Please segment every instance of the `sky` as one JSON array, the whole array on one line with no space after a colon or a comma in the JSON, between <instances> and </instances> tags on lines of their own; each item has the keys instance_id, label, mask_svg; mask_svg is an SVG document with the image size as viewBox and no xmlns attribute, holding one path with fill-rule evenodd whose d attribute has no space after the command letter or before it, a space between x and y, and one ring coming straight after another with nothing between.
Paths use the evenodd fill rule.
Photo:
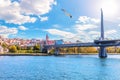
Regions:
<instances>
[{"instance_id":1,"label":"sky","mask_svg":"<svg viewBox=\"0 0 120 80\"><path fill-rule=\"evenodd\" d=\"M100 11L101 7L103 9L104 19L105 39L120 39L120 15L119 13L120 9L120 5L119 7L120 0L0 0L0 35L6 38L14 38L33 39L45 39L46 34L48 34L49 38L53 40L57 40L62 39L65 41L73 41L73 42L77 40L84 42L90 42L96 39L99 39L100 37ZM71 14L72 16L72 18L71 18L66 14ZM62 9L66 10L65 11L65 12L61 10Z\"/></svg>"}]
</instances>

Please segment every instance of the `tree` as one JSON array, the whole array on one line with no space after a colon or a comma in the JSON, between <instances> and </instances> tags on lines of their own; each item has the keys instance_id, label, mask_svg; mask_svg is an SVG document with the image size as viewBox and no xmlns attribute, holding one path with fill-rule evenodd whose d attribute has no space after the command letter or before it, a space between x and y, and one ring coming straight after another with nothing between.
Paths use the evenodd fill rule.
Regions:
<instances>
[{"instance_id":1,"label":"tree","mask_svg":"<svg viewBox=\"0 0 120 80\"><path fill-rule=\"evenodd\" d=\"M21 46L20 45L16 45L17 50L21 50Z\"/></svg>"},{"instance_id":2,"label":"tree","mask_svg":"<svg viewBox=\"0 0 120 80\"><path fill-rule=\"evenodd\" d=\"M40 45L35 45L33 48L33 50L40 50Z\"/></svg>"},{"instance_id":3,"label":"tree","mask_svg":"<svg viewBox=\"0 0 120 80\"><path fill-rule=\"evenodd\" d=\"M33 46L29 46L28 45L27 50L33 50Z\"/></svg>"},{"instance_id":4,"label":"tree","mask_svg":"<svg viewBox=\"0 0 120 80\"><path fill-rule=\"evenodd\" d=\"M8 46L6 43L2 43L2 46L3 48L7 48Z\"/></svg>"},{"instance_id":5,"label":"tree","mask_svg":"<svg viewBox=\"0 0 120 80\"><path fill-rule=\"evenodd\" d=\"M15 45L13 45L9 47L9 52L10 52L14 53L17 52L17 49Z\"/></svg>"}]
</instances>

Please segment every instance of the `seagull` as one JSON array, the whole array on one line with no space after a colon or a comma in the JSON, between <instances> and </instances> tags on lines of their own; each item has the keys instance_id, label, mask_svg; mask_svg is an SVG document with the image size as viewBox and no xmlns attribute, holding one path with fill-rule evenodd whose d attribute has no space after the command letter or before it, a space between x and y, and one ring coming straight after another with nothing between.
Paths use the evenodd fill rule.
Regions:
<instances>
[{"instance_id":1,"label":"seagull","mask_svg":"<svg viewBox=\"0 0 120 80\"><path fill-rule=\"evenodd\" d=\"M66 9L61 9L65 14L66 15L70 17L71 19L72 17L72 15L65 10Z\"/></svg>"}]
</instances>

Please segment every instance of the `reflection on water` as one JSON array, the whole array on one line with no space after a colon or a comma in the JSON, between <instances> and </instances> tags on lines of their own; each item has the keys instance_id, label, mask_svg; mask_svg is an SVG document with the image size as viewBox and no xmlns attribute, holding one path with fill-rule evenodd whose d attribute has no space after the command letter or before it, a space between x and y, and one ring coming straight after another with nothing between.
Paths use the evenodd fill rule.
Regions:
<instances>
[{"instance_id":1,"label":"reflection on water","mask_svg":"<svg viewBox=\"0 0 120 80\"><path fill-rule=\"evenodd\" d=\"M101 59L97 56L99 55L69 55L65 56L44 56L17 56L13 57L7 56L1 56L0 59L0 80L119 80L120 78L120 70L119 72L120 66L120 55L108 55L108 58L104 59Z\"/></svg>"}]
</instances>

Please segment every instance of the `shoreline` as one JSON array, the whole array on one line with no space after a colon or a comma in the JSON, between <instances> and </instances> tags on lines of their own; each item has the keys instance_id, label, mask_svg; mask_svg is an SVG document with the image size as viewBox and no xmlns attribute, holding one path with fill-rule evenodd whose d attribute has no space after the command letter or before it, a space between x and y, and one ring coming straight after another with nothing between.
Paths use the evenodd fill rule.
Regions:
<instances>
[{"instance_id":1,"label":"shoreline","mask_svg":"<svg viewBox=\"0 0 120 80\"><path fill-rule=\"evenodd\" d=\"M12 54L14 53L3 53L5 54L0 54L0 56L49 56L49 54L43 53L33 53L35 54L29 53L25 54L24 52L23 54L17 53Z\"/></svg>"},{"instance_id":2,"label":"shoreline","mask_svg":"<svg viewBox=\"0 0 120 80\"><path fill-rule=\"evenodd\" d=\"M71 55L98 55L98 53L86 53L72 54L62 54L56 55L52 54L40 53L33 53L35 54L31 53L21 53L23 54L17 53L3 53L5 54L1 53L0 52L0 56L58 56ZM108 53L108 55L120 55L120 53Z\"/></svg>"}]
</instances>

